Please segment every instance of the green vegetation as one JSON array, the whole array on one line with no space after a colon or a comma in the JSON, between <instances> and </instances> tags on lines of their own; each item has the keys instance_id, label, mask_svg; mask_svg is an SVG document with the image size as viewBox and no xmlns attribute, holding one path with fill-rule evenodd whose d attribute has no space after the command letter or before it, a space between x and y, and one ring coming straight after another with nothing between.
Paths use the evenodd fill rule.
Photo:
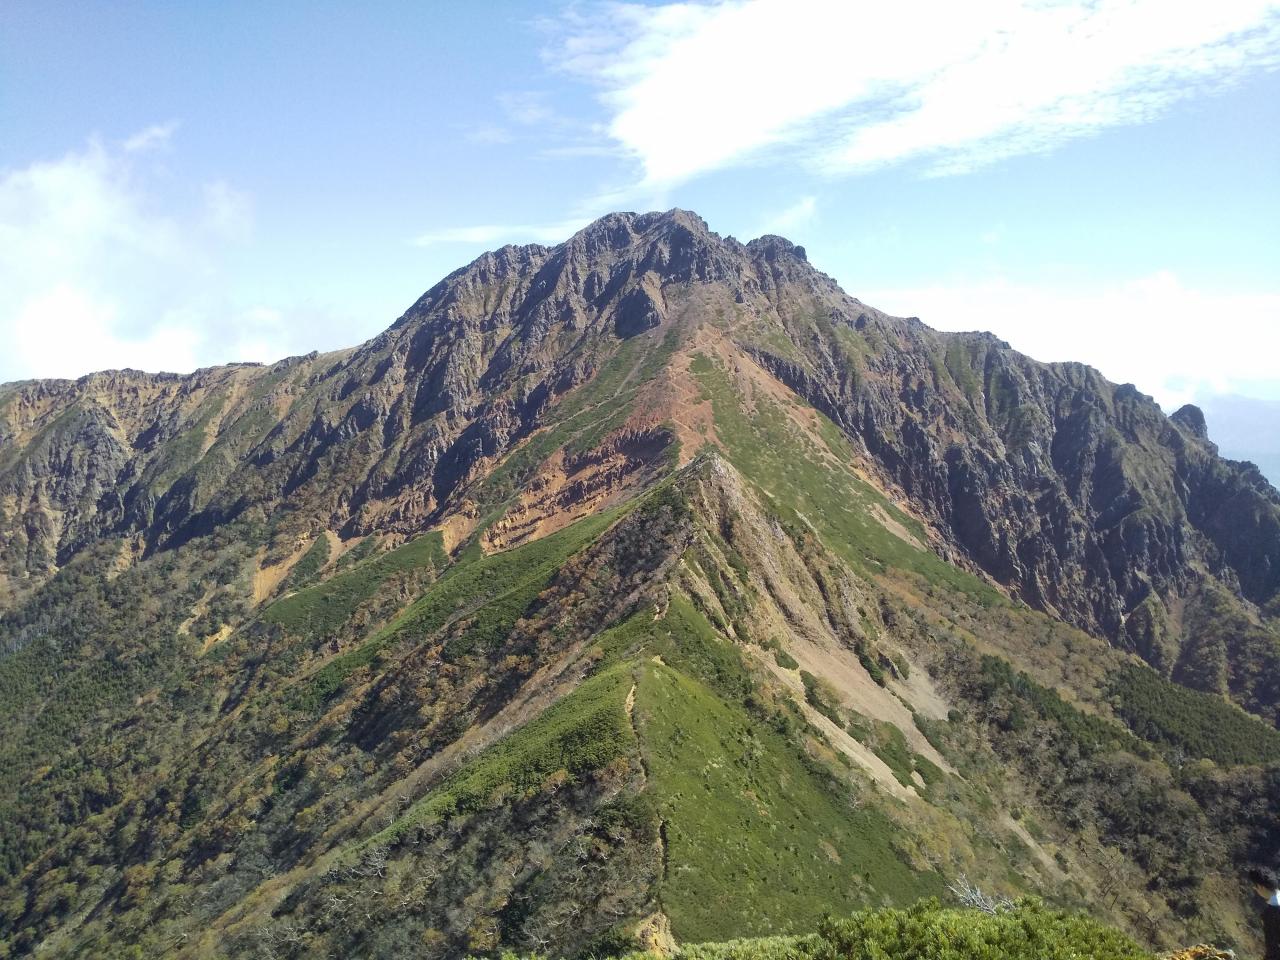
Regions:
<instances>
[{"instance_id":1,"label":"green vegetation","mask_svg":"<svg viewBox=\"0 0 1280 960\"><path fill-rule=\"evenodd\" d=\"M358 564L373 555L377 550L380 544L380 539L376 534L363 537L358 544L341 555L335 563L335 569L340 572Z\"/></svg>"},{"instance_id":2,"label":"green vegetation","mask_svg":"<svg viewBox=\"0 0 1280 960\"><path fill-rule=\"evenodd\" d=\"M895 777L903 786L911 786L914 782L912 776L915 766L915 756L910 749L901 730L892 724L880 721L875 724L876 735L873 753L889 766Z\"/></svg>"},{"instance_id":3,"label":"green vegetation","mask_svg":"<svg viewBox=\"0 0 1280 960\"><path fill-rule=\"evenodd\" d=\"M366 842L365 846L391 842L416 826L434 823L456 815L473 813L547 789L602 768L631 749L635 741L624 702L633 682L628 665L621 665L596 676L468 764L408 810L400 819Z\"/></svg>"},{"instance_id":4,"label":"green vegetation","mask_svg":"<svg viewBox=\"0 0 1280 960\"><path fill-rule=\"evenodd\" d=\"M1173 679L1195 689L1226 694L1246 709L1280 725L1280 625L1254 622L1230 592L1220 587L1205 586L1189 599L1184 610L1184 643Z\"/></svg>"},{"instance_id":5,"label":"green vegetation","mask_svg":"<svg viewBox=\"0 0 1280 960\"><path fill-rule=\"evenodd\" d=\"M328 536L323 531L290 571L285 584L285 591L294 591L312 582L329 560L331 553L331 548Z\"/></svg>"},{"instance_id":6,"label":"green vegetation","mask_svg":"<svg viewBox=\"0 0 1280 960\"><path fill-rule=\"evenodd\" d=\"M870 748L874 754L888 766L896 779L904 786L915 786L916 782L912 774L917 772L928 788L946 778L944 772L928 759L912 751L902 731L892 723L868 718L851 710L845 710L846 723L842 724L852 737Z\"/></svg>"},{"instance_id":7,"label":"green vegetation","mask_svg":"<svg viewBox=\"0 0 1280 960\"><path fill-rule=\"evenodd\" d=\"M655 631L665 628L665 623L655 623L653 609L644 606L622 622L598 634L589 655L594 662L597 672L612 666L633 654L653 637Z\"/></svg>"},{"instance_id":8,"label":"green vegetation","mask_svg":"<svg viewBox=\"0 0 1280 960\"><path fill-rule=\"evenodd\" d=\"M913 761L914 768L924 782L926 788L930 788L942 782L946 776L942 769L927 758L919 754L913 754Z\"/></svg>"},{"instance_id":9,"label":"green vegetation","mask_svg":"<svg viewBox=\"0 0 1280 960\"><path fill-rule=\"evenodd\" d=\"M1050 910L1034 900L1025 900L994 915L972 909L943 908L936 900L925 900L907 909L864 910L844 919L826 918L819 925L819 933L802 936L745 939L680 946L675 960L1151 960L1151 955L1122 933L1083 915Z\"/></svg>"},{"instance_id":10,"label":"green vegetation","mask_svg":"<svg viewBox=\"0 0 1280 960\"><path fill-rule=\"evenodd\" d=\"M994 702L997 695L1006 694L1012 698L1013 706L1000 721L1001 727L1012 732L1022 731L1035 719L1050 721L1060 728L1083 752L1090 753L1119 749L1141 749L1139 743L1117 724L1092 714L1086 713L1066 702L1058 692L1037 683L1025 672L1017 671L1004 659L987 655L981 659L981 675L975 695L979 701Z\"/></svg>"},{"instance_id":11,"label":"green vegetation","mask_svg":"<svg viewBox=\"0 0 1280 960\"><path fill-rule=\"evenodd\" d=\"M806 670L800 670L800 678L805 691L805 700L816 710L839 727L844 727L844 722L841 715L838 695L827 683Z\"/></svg>"},{"instance_id":12,"label":"green vegetation","mask_svg":"<svg viewBox=\"0 0 1280 960\"><path fill-rule=\"evenodd\" d=\"M144 480L155 494L161 494L198 462L204 453L204 448L208 438L208 429L214 418L220 415L228 399L227 391L223 390L215 393L206 400L202 407L200 416L196 422L185 426L165 445L165 456L156 460L152 471Z\"/></svg>"},{"instance_id":13,"label":"green vegetation","mask_svg":"<svg viewBox=\"0 0 1280 960\"><path fill-rule=\"evenodd\" d=\"M180 714L163 727L165 734L183 731L202 689L174 690L177 680L198 662L196 645L177 632L180 623L203 596L214 618L244 616L243 573L256 546L257 529L243 524L227 526L203 543L204 550L167 554L117 573L111 568L120 544L107 541L84 552L17 609L0 614L0 708L6 735L0 746L0 879L13 879L42 852L62 842L80 822L119 803L154 766L154 753L122 747L123 733L140 714L139 705L159 704ZM4 898L0 896L0 944L9 934Z\"/></svg>"},{"instance_id":14,"label":"green vegetation","mask_svg":"<svg viewBox=\"0 0 1280 960\"><path fill-rule=\"evenodd\" d=\"M816 940L816 934L800 935L782 935L728 940L717 942L680 944L674 955L675 960L799 960L802 951ZM632 954L626 960L639 960L640 955Z\"/></svg>"},{"instance_id":15,"label":"green vegetation","mask_svg":"<svg viewBox=\"0 0 1280 960\"><path fill-rule=\"evenodd\" d=\"M951 336L946 339L945 366L953 381L969 401L979 407L982 407L982 387L973 367L973 361L968 344L959 336Z\"/></svg>"},{"instance_id":16,"label":"green vegetation","mask_svg":"<svg viewBox=\"0 0 1280 960\"><path fill-rule=\"evenodd\" d=\"M977 910L940 908L936 901L922 903L908 910L877 910L861 912L847 919L824 919L816 937L797 945L797 955L806 960L859 960L877 958L897 960L1078 960L1092 958L1111 960L1149 960L1150 956L1128 937L1085 916L1048 910L1034 902L1024 901L1014 908L991 915Z\"/></svg>"},{"instance_id":17,"label":"green vegetation","mask_svg":"<svg viewBox=\"0 0 1280 960\"><path fill-rule=\"evenodd\" d=\"M935 898L920 901L906 909L869 909L845 918L825 918L818 924L818 933L758 937L678 945L672 960L1152 960L1152 955L1123 933L1082 914L1051 910L1032 897L992 914L975 909L943 907ZM652 960L653 954L630 953L619 960Z\"/></svg>"},{"instance_id":18,"label":"green vegetation","mask_svg":"<svg viewBox=\"0 0 1280 960\"><path fill-rule=\"evenodd\" d=\"M703 613L683 595L674 594L663 619L655 624L648 649L656 653L668 664L697 679L722 695L742 701L751 694L754 686L738 648L718 634Z\"/></svg>"},{"instance_id":19,"label":"green vegetation","mask_svg":"<svg viewBox=\"0 0 1280 960\"><path fill-rule=\"evenodd\" d=\"M756 395L750 408L737 393L728 375L707 356L698 354L689 366L703 388L703 397L712 403L718 436L728 458L741 473L762 488L770 506L795 537L802 537L812 524L827 546L858 569L875 573L886 565L920 574L933 582L967 593L992 606L1002 602L997 592L976 578L941 560L929 550L912 544L890 531L874 514L880 511L922 543L927 537L919 523L902 512L845 467L856 459L848 442L835 424L819 413L819 430L826 452L804 437L778 402Z\"/></svg>"},{"instance_id":20,"label":"green vegetation","mask_svg":"<svg viewBox=\"0 0 1280 960\"><path fill-rule=\"evenodd\" d=\"M893 655L891 661L899 677L904 681L910 679L910 665L901 655Z\"/></svg>"},{"instance_id":21,"label":"green vegetation","mask_svg":"<svg viewBox=\"0 0 1280 960\"><path fill-rule=\"evenodd\" d=\"M803 753L774 726L752 717L738 701L720 697L713 689L670 666L651 661L641 664L636 707L643 756L663 823L666 863L658 897L680 939L707 940L744 933L763 934L804 930L828 910L849 909L884 896L903 903L940 891L939 877L915 872L894 847L895 825L876 809L855 809L840 796L838 786L805 761Z\"/></svg>"},{"instance_id":22,"label":"green vegetation","mask_svg":"<svg viewBox=\"0 0 1280 960\"><path fill-rule=\"evenodd\" d=\"M431 588L385 628L359 646L330 660L306 681L292 699L295 708L312 711L319 709L357 670L368 665L388 646L395 643L423 643L454 618L470 617L467 627L448 641L443 652L447 659L455 659L498 643L546 585L563 561L594 539L625 511L625 507L583 519L556 533L505 552L462 561L449 568ZM381 564L393 556L394 552L367 565ZM357 568L350 576L362 573L363 568Z\"/></svg>"},{"instance_id":23,"label":"green vegetation","mask_svg":"<svg viewBox=\"0 0 1280 960\"><path fill-rule=\"evenodd\" d=\"M1220 696L1191 690L1166 680L1147 667L1133 664L1125 666L1115 677L1110 689L1117 711L1135 734L1146 740L1183 753L1189 758L1205 758L1226 765L1268 763L1280 760L1280 732L1246 713Z\"/></svg>"},{"instance_id":24,"label":"green vegetation","mask_svg":"<svg viewBox=\"0 0 1280 960\"><path fill-rule=\"evenodd\" d=\"M1250 830L1253 843L1275 843L1275 830L1257 819L1262 795L1256 793L1264 776L1255 778L1237 800L1226 801L1210 783L1218 772L1194 764L1176 774L1157 759L1157 752L1118 723L1083 711L996 657L954 658L949 666L955 687L986 734L989 746L1004 768L998 778L1013 770L1030 785L1040 807L1069 831L1094 835L1151 879L1144 894L1180 916L1213 922L1203 881L1214 870L1231 870L1220 851L1202 838ZM954 723L933 731L953 743ZM1229 818L1213 811L1218 805L1233 808Z\"/></svg>"},{"instance_id":25,"label":"green vegetation","mask_svg":"<svg viewBox=\"0 0 1280 960\"><path fill-rule=\"evenodd\" d=\"M868 643L859 637L855 645L855 652L861 665L878 685L882 687L887 686L888 676L878 657Z\"/></svg>"},{"instance_id":26,"label":"green vegetation","mask_svg":"<svg viewBox=\"0 0 1280 960\"><path fill-rule=\"evenodd\" d=\"M431 531L373 560L367 561L318 585L300 591L273 603L263 613L263 620L279 625L290 633L308 633L315 636L329 635L347 622L359 606L373 596L384 582L396 575L414 569L429 568L437 573L446 567L448 559L443 549L443 537L439 531Z\"/></svg>"},{"instance_id":27,"label":"green vegetation","mask_svg":"<svg viewBox=\"0 0 1280 960\"><path fill-rule=\"evenodd\" d=\"M773 650L775 661L778 665L784 669L791 670L797 670L800 664L786 651L779 646Z\"/></svg>"}]
</instances>

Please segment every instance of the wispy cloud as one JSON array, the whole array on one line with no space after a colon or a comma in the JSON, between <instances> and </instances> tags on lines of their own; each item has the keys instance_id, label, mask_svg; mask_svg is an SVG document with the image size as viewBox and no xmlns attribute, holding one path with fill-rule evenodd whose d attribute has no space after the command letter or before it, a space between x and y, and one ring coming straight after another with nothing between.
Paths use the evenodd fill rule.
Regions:
<instances>
[{"instance_id":1,"label":"wispy cloud","mask_svg":"<svg viewBox=\"0 0 1280 960\"><path fill-rule=\"evenodd\" d=\"M466 125L463 129L464 139L471 143L487 145L502 145L511 143L515 139L511 132L503 126L489 122L482 122Z\"/></svg>"},{"instance_id":2,"label":"wispy cloud","mask_svg":"<svg viewBox=\"0 0 1280 960\"><path fill-rule=\"evenodd\" d=\"M237 239L246 237L251 233L253 225L253 208L251 199L246 193L237 189L225 181L217 180L205 184L203 190L206 222L214 231L228 238Z\"/></svg>"},{"instance_id":3,"label":"wispy cloud","mask_svg":"<svg viewBox=\"0 0 1280 960\"><path fill-rule=\"evenodd\" d=\"M1115 382L1131 382L1157 399L1168 412L1202 395L1236 392L1256 395L1264 384L1276 391L1275 358L1280 355L1280 291L1223 293L1190 287L1171 271L1162 271L1125 282L1105 285L1042 285L995 280L914 288L854 291L863 301L897 315L913 315L940 330L990 330L1035 358L1046 361L1087 360Z\"/></svg>"},{"instance_id":4,"label":"wispy cloud","mask_svg":"<svg viewBox=\"0 0 1280 960\"><path fill-rule=\"evenodd\" d=\"M817 211L817 201L815 196L804 196L791 205L771 217L756 231L758 235L769 234L785 234L803 227L813 220Z\"/></svg>"},{"instance_id":5,"label":"wispy cloud","mask_svg":"<svg viewBox=\"0 0 1280 960\"><path fill-rule=\"evenodd\" d=\"M705 172L793 149L827 174L847 174L916 159L934 174L956 174L1013 155L1044 151L1113 126L1151 121L1184 97L1222 90L1254 71L1275 68L1280 60L1280 5L1274 0L1225 0L1196 4L1151 0L978 0L958 5L919 0L877 4L830 0L730 0L710 3L676 3L653 7L625 2L574 10L563 21L547 57L561 69L596 85L609 115L607 134L640 162L649 185L676 183Z\"/></svg>"},{"instance_id":6,"label":"wispy cloud","mask_svg":"<svg viewBox=\"0 0 1280 960\"><path fill-rule=\"evenodd\" d=\"M127 138L123 144L124 151L128 153L139 153L164 147L169 144L179 125L178 121L170 121L166 123L151 125Z\"/></svg>"},{"instance_id":7,"label":"wispy cloud","mask_svg":"<svg viewBox=\"0 0 1280 960\"><path fill-rule=\"evenodd\" d=\"M616 146L601 144L597 138L579 148L582 138L591 132L590 124L554 109L549 93L541 89L505 90L494 97L490 114L462 126L464 139L470 142L485 145L505 145L521 141L570 141L561 145L563 155L568 155L576 149L594 149L593 155L619 151ZM545 155L550 151L543 149L538 152Z\"/></svg>"},{"instance_id":8,"label":"wispy cloud","mask_svg":"<svg viewBox=\"0 0 1280 960\"><path fill-rule=\"evenodd\" d=\"M515 90L498 94L497 102L510 121L525 126L536 126L560 121L558 115L550 106L545 92L536 90Z\"/></svg>"},{"instance_id":9,"label":"wispy cloud","mask_svg":"<svg viewBox=\"0 0 1280 960\"><path fill-rule=\"evenodd\" d=\"M559 243L591 221L589 216L556 222L540 224L485 224L434 229L420 234L411 241L414 245L424 247L445 244L470 245L494 245L525 242L548 244Z\"/></svg>"}]
</instances>

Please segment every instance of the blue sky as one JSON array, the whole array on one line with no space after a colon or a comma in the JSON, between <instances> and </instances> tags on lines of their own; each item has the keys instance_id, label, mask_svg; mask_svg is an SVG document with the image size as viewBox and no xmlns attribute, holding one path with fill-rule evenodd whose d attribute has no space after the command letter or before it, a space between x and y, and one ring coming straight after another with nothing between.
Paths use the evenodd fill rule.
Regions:
<instances>
[{"instance_id":1,"label":"blue sky","mask_svg":"<svg viewBox=\"0 0 1280 960\"><path fill-rule=\"evenodd\" d=\"M807 246L812 260L865 302L948 329L989 328L1041 360L1080 359L1173 405L1230 396L1246 400L1217 404L1232 430L1257 419L1255 458L1280 449L1280 53L1280 5L1270 0L1219 0L1209 5L1150 0L988 0L971 4L755 0L700 4L65 4L8 0L0 9L0 337L0 379L76 375L110 365L170 370L352 345L378 332L444 273L502 242L555 242L608 209L694 208L719 232L744 238L775 231Z\"/></svg>"}]
</instances>

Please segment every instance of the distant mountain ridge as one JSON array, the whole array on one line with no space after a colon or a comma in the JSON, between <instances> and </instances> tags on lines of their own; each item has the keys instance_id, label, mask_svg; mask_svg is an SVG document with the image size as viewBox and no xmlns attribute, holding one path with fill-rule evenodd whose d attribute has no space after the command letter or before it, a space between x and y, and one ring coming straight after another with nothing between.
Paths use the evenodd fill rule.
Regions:
<instances>
[{"instance_id":1,"label":"distant mountain ridge","mask_svg":"<svg viewBox=\"0 0 1280 960\"><path fill-rule=\"evenodd\" d=\"M1255 462L1274 487L1280 482L1280 401L1259 399L1229 394L1214 394L1204 398L1201 403L1209 423L1209 431L1229 458Z\"/></svg>"},{"instance_id":2,"label":"distant mountain ridge","mask_svg":"<svg viewBox=\"0 0 1280 960\"><path fill-rule=\"evenodd\" d=\"M1241 865L1280 862L1280 495L1254 467L1220 458L1195 407L1166 416L1150 398L1081 364L1039 364L989 334L946 334L861 304L783 238L725 239L689 211L609 214L558 246L509 246L484 255L435 284L385 332L353 349L178 375L118 371L0 386L0 724L0 945L12 955L129 956L479 955L511 948L584 956L664 944L808 930L824 912L943 895L959 876L1011 896L1035 892L1106 917L1148 944L1255 942Z\"/></svg>"}]
</instances>

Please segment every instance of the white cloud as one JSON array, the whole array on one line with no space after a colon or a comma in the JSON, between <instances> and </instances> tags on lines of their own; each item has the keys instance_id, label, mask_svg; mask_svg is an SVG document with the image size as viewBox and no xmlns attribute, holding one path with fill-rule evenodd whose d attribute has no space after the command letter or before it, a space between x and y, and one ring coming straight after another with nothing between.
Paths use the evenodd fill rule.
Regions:
<instances>
[{"instance_id":1,"label":"white cloud","mask_svg":"<svg viewBox=\"0 0 1280 960\"><path fill-rule=\"evenodd\" d=\"M878 4L833 0L731 0L717 3L609 4L566 18L547 59L598 86L610 115L607 134L642 163L648 185L670 184L783 149L796 150L829 174L854 172L921 158L933 173L955 173L1011 155L1042 151L1111 126L1149 121L1184 97L1225 88L1253 70L1274 68L1280 60L1280 5L1274 0L1222 0L1198 4L1150 0L988 0L960 4L915 0Z\"/></svg>"},{"instance_id":2,"label":"white cloud","mask_svg":"<svg viewBox=\"0 0 1280 960\"><path fill-rule=\"evenodd\" d=\"M1042 361L1081 361L1096 367L1115 382L1133 382L1141 391L1153 395L1167 412L1207 394L1275 392L1280 400L1275 358L1280 355L1280 291L1224 294L1190 288L1171 272L1160 272L1128 282L1091 288L1038 286L998 280L921 288L870 290L857 294L867 303L896 315L914 315L939 330L990 330L1024 352Z\"/></svg>"},{"instance_id":3,"label":"white cloud","mask_svg":"<svg viewBox=\"0 0 1280 960\"><path fill-rule=\"evenodd\" d=\"M151 125L126 139L123 144L124 151L128 153L138 153L158 149L168 146L179 125L177 121L171 121L166 123Z\"/></svg>"},{"instance_id":4,"label":"white cloud","mask_svg":"<svg viewBox=\"0 0 1280 960\"><path fill-rule=\"evenodd\" d=\"M424 247L445 244L472 245L498 245L510 243L528 243L555 244L561 242L591 221L590 216L563 221L540 224L485 224L437 229L422 233L411 241L414 245Z\"/></svg>"},{"instance_id":5,"label":"white cloud","mask_svg":"<svg viewBox=\"0 0 1280 960\"><path fill-rule=\"evenodd\" d=\"M253 212L252 203L248 195L223 181L219 180L205 184L203 188L206 221L215 232L230 239L243 239L251 234L253 223Z\"/></svg>"},{"instance_id":6,"label":"white cloud","mask_svg":"<svg viewBox=\"0 0 1280 960\"><path fill-rule=\"evenodd\" d=\"M503 145L511 143L515 139L511 132L504 127L490 122L483 122L465 126L463 135L467 142L484 145Z\"/></svg>"},{"instance_id":7,"label":"white cloud","mask_svg":"<svg viewBox=\"0 0 1280 960\"><path fill-rule=\"evenodd\" d=\"M536 126L558 121L558 117L548 104L546 95L543 91L529 90L507 91L498 95L497 100L500 107L511 121L523 126Z\"/></svg>"},{"instance_id":8,"label":"white cloud","mask_svg":"<svg viewBox=\"0 0 1280 960\"><path fill-rule=\"evenodd\" d=\"M501 122L491 119L484 119L463 125L464 137L468 142L483 145L506 145L540 132L554 131L558 133L577 125L559 114L550 106L546 92L535 90L514 90L498 94L494 100L501 115Z\"/></svg>"},{"instance_id":9,"label":"white cloud","mask_svg":"<svg viewBox=\"0 0 1280 960\"><path fill-rule=\"evenodd\" d=\"M118 367L186 371L203 364L233 360L272 360L289 353L295 336L309 334L312 326L267 323L263 313L235 304L222 263L252 232L252 206L248 197L223 181L199 185L179 196L163 195L157 184L173 178L158 175L150 155L169 142L176 124L151 127L115 146L95 141L58 159L0 171L0 353L0 381L34 377L74 377L96 370Z\"/></svg>"},{"instance_id":10,"label":"white cloud","mask_svg":"<svg viewBox=\"0 0 1280 960\"><path fill-rule=\"evenodd\" d=\"M786 235L808 224L814 219L817 209L817 202L814 196L804 196L790 206L769 218L759 230L755 231L755 235L774 234Z\"/></svg>"},{"instance_id":11,"label":"white cloud","mask_svg":"<svg viewBox=\"0 0 1280 960\"><path fill-rule=\"evenodd\" d=\"M12 325L7 338L12 353L10 359L29 365L28 374L74 376L95 370L121 368L160 370L188 370L197 367L198 334L187 326L160 324L129 335L121 335L117 307L67 285L58 285L52 289L27 298L12 317Z\"/></svg>"}]
</instances>

